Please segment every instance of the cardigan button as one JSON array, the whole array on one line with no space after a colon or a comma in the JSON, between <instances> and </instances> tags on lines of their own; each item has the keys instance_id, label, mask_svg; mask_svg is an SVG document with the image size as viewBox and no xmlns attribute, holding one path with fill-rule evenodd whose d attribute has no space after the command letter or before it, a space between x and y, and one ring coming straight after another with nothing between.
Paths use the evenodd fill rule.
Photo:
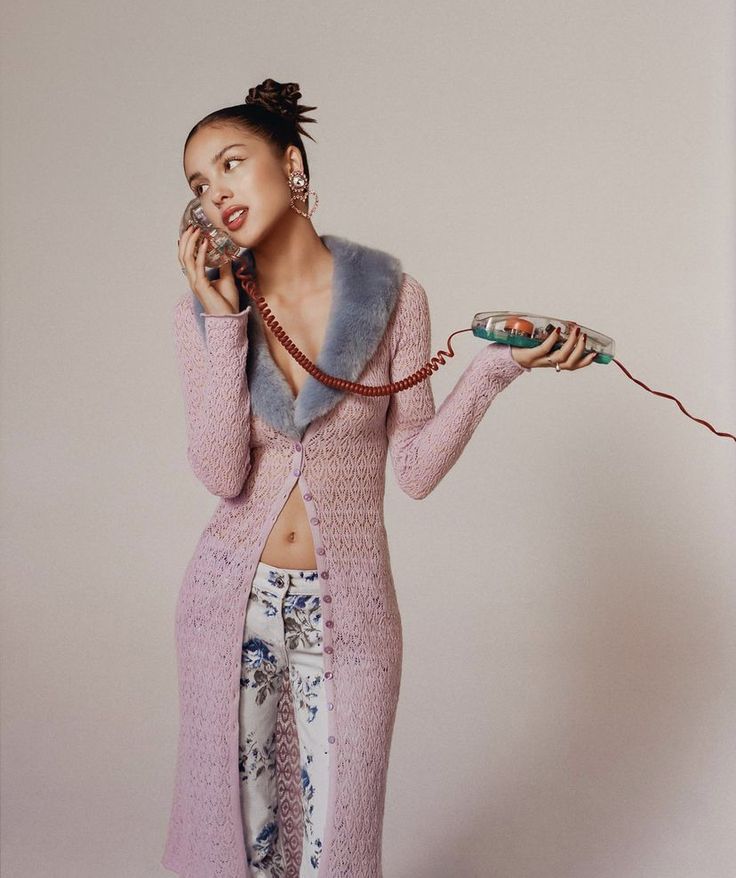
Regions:
<instances>
[{"instance_id":1,"label":"cardigan button","mask_svg":"<svg viewBox=\"0 0 736 878\"><path fill-rule=\"evenodd\" d=\"M298 476L300 475L300 471L299 469L295 469L293 472L293 475Z\"/></svg>"},{"instance_id":2,"label":"cardigan button","mask_svg":"<svg viewBox=\"0 0 736 878\"><path fill-rule=\"evenodd\" d=\"M327 620L325 623L326 627L331 628L332 628L334 624L332 620Z\"/></svg>"},{"instance_id":3,"label":"cardigan button","mask_svg":"<svg viewBox=\"0 0 736 878\"><path fill-rule=\"evenodd\" d=\"M325 553L325 550L323 546L322 548L321 546L316 549L317 554L322 555L326 554Z\"/></svg>"},{"instance_id":4,"label":"cardigan button","mask_svg":"<svg viewBox=\"0 0 736 878\"><path fill-rule=\"evenodd\" d=\"M311 501L312 499L312 494L308 492L304 494L304 499L307 501Z\"/></svg>"},{"instance_id":5,"label":"cardigan button","mask_svg":"<svg viewBox=\"0 0 736 878\"><path fill-rule=\"evenodd\" d=\"M328 654L332 654L334 650L333 647L329 646L327 646L324 648L324 652Z\"/></svg>"},{"instance_id":6,"label":"cardigan button","mask_svg":"<svg viewBox=\"0 0 736 878\"><path fill-rule=\"evenodd\" d=\"M327 579L329 578L329 572L328 570L324 570L320 574L322 578Z\"/></svg>"},{"instance_id":7,"label":"cardigan button","mask_svg":"<svg viewBox=\"0 0 736 878\"><path fill-rule=\"evenodd\" d=\"M310 520L312 524L316 525L319 524L319 518L315 517L312 517Z\"/></svg>"},{"instance_id":8,"label":"cardigan button","mask_svg":"<svg viewBox=\"0 0 736 878\"><path fill-rule=\"evenodd\" d=\"M327 704L328 710L332 711L334 708L334 703L330 702Z\"/></svg>"},{"instance_id":9,"label":"cardigan button","mask_svg":"<svg viewBox=\"0 0 736 878\"><path fill-rule=\"evenodd\" d=\"M336 739L335 738L334 736L329 736L328 738L328 742L332 744L334 744Z\"/></svg>"},{"instance_id":10,"label":"cardigan button","mask_svg":"<svg viewBox=\"0 0 736 878\"><path fill-rule=\"evenodd\" d=\"M331 603L332 601L332 596L329 594L325 594L324 597L324 601L327 603Z\"/></svg>"},{"instance_id":11,"label":"cardigan button","mask_svg":"<svg viewBox=\"0 0 736 878\"><path fill-rule=\"evenodd\" d=\"M331 671L327 671L324 676L325 676L326 679L332 679L333 677L333 672Z\"/></svg>"},{"instance_id":12,"label":"cardigan button","mask_svg":"<svg viewBox=\"0 0 736 878\"><path fill-rule=\"evenodd\" d=\"M300 451L302 446L301 446L300 442L296 442L294 446L295 450Z\"/></svg>"}]
</instances>

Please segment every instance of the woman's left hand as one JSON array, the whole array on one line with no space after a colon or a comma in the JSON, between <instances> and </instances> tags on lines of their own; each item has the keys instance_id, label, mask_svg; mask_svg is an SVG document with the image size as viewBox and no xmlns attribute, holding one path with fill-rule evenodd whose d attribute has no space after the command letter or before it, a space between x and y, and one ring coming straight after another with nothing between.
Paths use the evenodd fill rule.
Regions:
<instances>
[{"instance_id":1,"label":"woman's left hand","mask_svg":"<svg viewBox=\"0 0 736 878\"><path fill-rule=\"evenodd\" d=\"M532 348L523 348L511 346L511 355L518 364L527 368L543 367L554 368L558 364L559 370L571 371L583 368L593 362L597 354L596 350L584 355L584 351L586 339L585 334L581 333L578 326L577 333L571 330L570 335L561 348L552 352L553 347L558 341L560 334L559 329L553 332L540 344Z\"/></svg>"}]
</instances>

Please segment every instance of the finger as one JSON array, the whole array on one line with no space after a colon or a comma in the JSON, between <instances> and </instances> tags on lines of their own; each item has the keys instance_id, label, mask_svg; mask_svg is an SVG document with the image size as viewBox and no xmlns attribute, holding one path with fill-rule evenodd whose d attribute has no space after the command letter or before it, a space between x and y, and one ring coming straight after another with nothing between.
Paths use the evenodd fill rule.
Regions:
<instances>
[{"instance_id":1,"label":"finger","mask_svg":"<svg viewBox=\"0 0 736 878\"><path fill-rule=\"evenodd\" d=\"M574 324L570 324L568 328L568 336L560 349L563 354L567 357L575 347L579 339L579 338L575 333L576 326ZM580 336L582 338L582 332Z\"/></svg>"},{"instance_id":2,"label":"finger","mask_svg":"<svg viewBox=\"0 0 736 878\"><path fill-rule=\"evenodd\" d=\"M582 332L579 332L576 339L573 335L575 342L573 347L568 357L568 364L573 367L582 359L585 354L585 345L587 342L586 334Z\"/></svg>"},{"instance_id":3,"label":"finger","mask_svg":"<svg viewBox=\"0 0 736 878\"><path fill-rule=\"evenodd\" d=\"M189 261L193 250L193 242L196 238L197 228L190 226L185 232L182 237L182 254L185 261Z\"/></svg>"},{"instance_id":4,"label":"finger","mask_svg":"<svg viewBox=\"0 0 736 878\"><path fill-rule=\"evenodd\" d=\"M183 262L190 285L193 289L196 282L196 262L194 257L194 253L200 231L198 227L194 226L191 233L186 238L183 243Z\"/></svg>"},{"instance_id":5,"label":"finger","mask_svg":"<svg viewBox=\"0 0 736 878\"><path fill-rule=\"evenodd\" d=\"M543 349L545 353L552 349L559 339L560 334L559 331L559 327L555 327L547 336L544 341L537 346L541 351Z\"/></svg>"},{"instance_id":6,"label":"finger","mask_svg":"<svg viewBox=\"0 0 736 878\"><path fill-rule=\"evenodd\" d=\"M185 256L187 260L188 266L193 273L196 274L197 264L197 257L199 250L199 246L202 236L202 229L196 226L188 240L185 252Z\"/></svg>"},{"instance_id":7,"label":"finger","mask_svg":"<svg viewBox=\"0 0 736 878\"><path fill-rule=\"evenodd\" d=\"M594 357L598 355L596 351L591 351L587 349L588 341L587 334L581 333L580 341L581 345L581 361L586 360L590 361L589 358L592 352Z\"/></svg>"},{"instance_id":8,"label":"finger","mask_svg":"<svg viewBox=\"0 0 736 878\"><path fill-rule=\"evenodd\" d=\"M597 355L597 352L592 352L591 354L587 355L570 367L571 371L580 369L591 364Z\"/></svg>"},{"instance_id":9,"label":"finger","mask_svg":"<svg viewBox=\"0 0 736 878\"><path fill-rule=\"evenodd\" d=\"M538 355L534 365L537 366L550 367L554 368L555 364L558 360L559 355L559 351L555 351L551 353L542 351L541 345L534 349Z\"/></svg>"},{"instance_id":10,"label":"finger","mask_svg":"<svg viewBox=\"0 0 736 878\"><path fill-rule=\"evenodd\" d=\"M570 369L579 369L591 364L596 359L598 352L594 350L577 359L573 360L575 353L568 359L572 364Z\"/></svg>"},{"instance_id":11,"label":"finger","mask_svg":"<svg viewBox=\"0 0 736 878\"><path fill-rule=\"evenodd\" d=\"M187 260L187 244L190 236L188 233L188 228L183 232L179 241L178 256L180 264L187 277L189 278L190 272Z\"/></svg>"},{"instance_id":12,"label":"finger","mask_svg":"<svg viewBox=\"0 0 736 878\"><path fill-rule=\"evenodd\" d=\"M209 239L202 229L198 228L192 235L194 241L192 246L196 248L196 255L193 253L191 257L193 265L191 285L193 290L208 313L212 313L211 309L205 304L208 298L211 294L211 285L209 280L206 275L206 264L205 259L209 243Z\"/></svg>"},{"instance_id":13,"label":"finger","mask_svg":"<svg viewBox=\"0 0 736 878\"><path fill-rule=\"evenodd\" d=\"M192 226L190 225L182 232L178 241L178 255L180 263L184 266L184 253L186 244L189 239Z\"/></svg>"},{"instance_id":14,"label":"finger","mask_svg":"<svg viewBox=\"0 0 736 878\"><path fill-rule=\"evenodd\" d=\"M584 349L584 340L582 331L579 335L574 334L575 325L572 323L570 334L568 338L559 351L561 356L560 365L561 369L573 370L577 365Z\"/></svg>"},{"instance_id":15,"label":"finger","mask_svg":"<svg viewBox=\"0 0 736 878\"><path fill-rule=\"evenodd\" d=\"M559 343L561 332L560 327L555 327L548 335L546 339L536 348L542 358L542 362L539 364L545 367L554 368L558 363L561 364L564 359L563 353L564 345L554 350L555 359L549 359L555 347Z\"/></svg>"},{"instance_id":16,"label":"finger","mask_svg":"<svg viewBox=\"0 0 736 878\"><path fill-rule=\"evenodd\" d=\"M204 280L205 276L205 258L208 247L209 241L206 235L200 235L199 246L197 251L196 260L197 276L199 280Z\"/></svg>"}]
</instances>

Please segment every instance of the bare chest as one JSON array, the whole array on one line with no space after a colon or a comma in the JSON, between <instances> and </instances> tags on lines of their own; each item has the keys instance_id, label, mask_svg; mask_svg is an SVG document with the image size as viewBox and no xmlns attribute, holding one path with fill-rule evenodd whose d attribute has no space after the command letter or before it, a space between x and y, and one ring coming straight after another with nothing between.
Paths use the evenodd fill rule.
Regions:
<instances>
[{"instance_id":1,"label":"bare chest","mask_svg":"<svg viewBox=\"0 0 736 878\"><path fill-rule=\"evenodd\" d=\"M316 362L326 337L331 305L331 292L328 288L324 293L316 294L307 300L291 306L276 302L268 304L272 314L288 337L312 362ZM284 376L295 397L301 389L307 377L308 373L292 356L266 325L264 330L268 346L273 360Z\"/></svg>"}]
</instances>

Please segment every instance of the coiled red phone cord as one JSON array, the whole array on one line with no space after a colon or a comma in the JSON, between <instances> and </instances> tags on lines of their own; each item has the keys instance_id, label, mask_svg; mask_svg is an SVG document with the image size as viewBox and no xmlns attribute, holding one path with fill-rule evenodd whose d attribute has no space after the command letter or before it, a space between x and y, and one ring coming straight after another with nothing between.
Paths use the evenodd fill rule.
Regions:
<instances>
[{"instance_id":1,"label":"coiled red phone cord","mask_svg":"<svg viewBox=\"0 0 736 878\"><path fill-rule=\"evenodd\" d=\"M377 386L368 386L326 374L303 353L294 343L280 325L268 306L264 297L258 293L256 281L245 265L239 265L235 273L242 283L248 295L256 304L265 322L279 341L296 361L310 374L328 386L366 396L389 395L406 389L424 380L446 362L445 357L453 357L455 353L452 348L451 340L454 335L473 330L467 329L455 331L448 336L447 343L449 350L441 350L417 371L399 381ZM633 381L651 393L674 400L685 415L708 428L718 436L729 437L736 441L736 435L718 431L708 422L690 415L677 398L666 393L653 390L630 374L626 368L614 357L613 362Z\"/></svg>"},{"instance_id":2,"label":"coiled red phone cord","mask_svg":"<svg viewBox=\"0 0 736 878\"><path fill-rule=\"evenodd\" d=\"M268 306L264 297L258 293L255 281L243 265L236 270L236 274L242 282L248 295L256 304L269 328L296 361L308 372L323 383L335 388L367 396L389 395L406 389L422 381L446 362L442 355L455 356L448 337L449 352L441 352L428 363L411 375L396 382L384 385L374 386L364 385L326 374L303 353L294 343L280 325Z\"/></svg>"}]
</instances>

